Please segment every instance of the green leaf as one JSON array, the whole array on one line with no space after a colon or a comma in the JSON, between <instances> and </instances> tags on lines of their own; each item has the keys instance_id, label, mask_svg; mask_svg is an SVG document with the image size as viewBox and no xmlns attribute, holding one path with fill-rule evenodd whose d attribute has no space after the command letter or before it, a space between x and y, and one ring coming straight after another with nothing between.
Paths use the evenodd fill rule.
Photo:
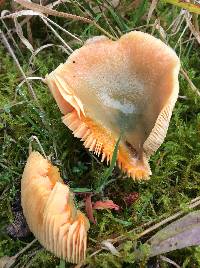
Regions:
<instances>
[{"instance_id":1,"label":"green leaf","mask_svg":"<svg viewBox=\"0 0 200 268\"><path fill-rule=\"evenodd\" d=\"M198 14L200 14L200 5L198 4L189 3L184 1L174 0L163 0L163 2L171 4L177 6L181 8L183 8L189 11L190 12Z\"/></svg>"},{"instance_id":2,"label":"green leaf","mask_svg":"<svg viewBox=\"0 0 200 268\"><path fill-rule=\"evenodd\" d=\"M113 220L118 223L126 227L128 227L133 225L133 222L123 220L113 217L112 218Z\"/></svg>"},{"instance_id":3,"label":"green leaf","mask_svg":"<svg viewBox=\"0 0 200 268\"><path fill-rule=\"evenodd\" d=\"M123 31L123 30L127 30L125 31L129 30L128 26L126 25L124 21L116 12L117 11L115 11L110 7L108 7L108 11L109 10L111 15L120 29Z\"/></svg>"},{"instance_id":4,"label":"green leaf","mask_svg":"<svg viewBox=\"0 0 200 268\"><path fill-rule=\"evenodd\" d=\"M57 268L65 268L65 261L60 259L60 262L58 266L55 267Z\"/></svg>"},{"instance_id":5,"label":"green leaf","mask_svg":"<svg viewBox=\"0 0 200 268\"><path fill-rule=\"evenodd\" d=\"M76 193L78 192L79 193L92 192L92 189L88 188L71 188L72 191Z\"/></svg>"},{"instance_id":6,"label":"green leaf","mask_svg":"<svg viewBox=\"0 0 200 268\"><path fill-rule=\"evenodd\" d=\"M143 0L143 2L142 0L139 6L134 13L133 24L134 25L139 21L144 14L147 8L148 1L147 0Z\"/></svg>"},{"instance_id":7,"label":"green leaf","mask_svg":"<svg viewBox=\"0 0 200 268\"><path fill-rule=\"evenodd\" d=\"M101 179L100 180L99 187L97 187L96 191L97 193L102 192L105 187L106 186L110 183L114 181L113 179L109 181L108 180L111 175L117 160L118 149L121 138L121 134L115 145L115 147L113 153L111 162L110 167L105 170L103 174Z\"/></svg>"}]
</instances>

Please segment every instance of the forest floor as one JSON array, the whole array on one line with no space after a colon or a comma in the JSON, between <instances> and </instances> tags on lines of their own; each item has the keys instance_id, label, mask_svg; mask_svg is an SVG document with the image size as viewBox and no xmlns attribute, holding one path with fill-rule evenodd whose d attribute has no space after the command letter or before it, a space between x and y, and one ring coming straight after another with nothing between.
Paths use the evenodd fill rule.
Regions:
<instances>
[{"instance_id":1,"label":"forest floor","mask_svg":"<svg viewBox=\"0 0 200 268\"><path fill-rule=\"evenodd\" d=\"M166 139L160 148L150 159L150 166L153 173L149 181L135 181L122 174L116 167L113 171L111 177L114 181L105 187L104 191L91 196L93 201L106 199L110 199L120 207L120 211L110 210L99 210L94 212L97 223L91 225L89 232L87 258L85 262L86 267L176 267L200 267L200 247L196 246L173 251L153 258L148 258L148 248L145 243L158 229L143 235L143 232L162 220L167 219L178 211L185 213L189 212L188 204L200 195L200 90L200 45L199 20L198 16L178 7L155 0L151 3L147 0L125 0L117 1L95 0L91 1L81 0L58 1L54 9L68 13L75 14L93 19L108 33L116 38L132 30L138 30L149 33L162 40L175 50L180 59L182 68L179 78L180 84L180 91L178 100L175 106ZM61 121L61 114L47 86L40 80L31 77L43 77L65 61L71 52L68 46L73 50L80 47L90 37L102 34L101 30L90 24L80 21L52 16L47 17L52 21L43 20L37 15L24 14L15 19L11 18L1 19L1 38L5 37L0 47L0 207L0 268L6 262L14 267L75 267L63 262L47 251L30 234L24 238L20 238L20 232L27 232L20 210L20 180L28 156L30 143L33 149L41 151L41 145L46 154L51 157L52 162L59 167L62 177L74 190L83 192L90 188L94 192L104 173L109 168L84 148L81 141L73 137L71 132ZM22 7L12 1L0 1L0 9L12 12L18 12ZM121 255L116 256L113 252L102 248L101 242L109 239L116 239L114 245ZM84 211L83 195L75 194L77 204ZM40 1L44 4L48 4L54 1ZM24 80L24 76L29 77L28 84ZM128 197L132 197L132 203L126 201ZM139 258L138 250L143 253ZM63 29L68 31L73 35L67 34ZM8 258L15 255L16 259ZM123 235L123 240L117 239Z\"/></svg>"}]
</instances>

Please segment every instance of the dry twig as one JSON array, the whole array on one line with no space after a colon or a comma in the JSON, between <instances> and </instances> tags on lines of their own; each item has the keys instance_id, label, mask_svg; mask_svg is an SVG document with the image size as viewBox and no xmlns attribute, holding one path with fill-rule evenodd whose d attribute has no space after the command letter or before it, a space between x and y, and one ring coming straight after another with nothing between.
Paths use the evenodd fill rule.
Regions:
<instances>
[{"instance_id":1,"label":"dry twig","mask_svg":"<svg viewBox=\"0 0 200 268\"><path fill-rule=\"evenodd\" d=\"M72 14L63 12L60 12L47 7L32 3L25 0L16 0L14 1L20 4L24 7L37 12L43 13L49 15L66 18L67 19L71 19L77 21L81 21L87 23L92 24L103 33L107 36L112 39L117 39L114 37L99 25L93 20L87 18Z\"/></svg>"}]
</instances>

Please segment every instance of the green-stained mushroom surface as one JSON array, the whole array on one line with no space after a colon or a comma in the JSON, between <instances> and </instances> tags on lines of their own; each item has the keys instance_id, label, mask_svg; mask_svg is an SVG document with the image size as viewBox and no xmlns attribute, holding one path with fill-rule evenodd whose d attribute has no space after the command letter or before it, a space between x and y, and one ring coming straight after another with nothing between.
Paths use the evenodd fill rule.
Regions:
<instances>
[{"instance_id":1,"label":"green-stained mushroom surface","mask_svg":"<svg viewBox=\"0 0 200 268\"><path fill-rule=\"evenodd\" d=\"M64 64L60 64L54 71L47 75L45 80L49 87L63 115L63 121L73 132L76 137L81 138L84 142L84 146L98 155L102 154L102 162L105 158L110 162L117 138L122 134L117 160L119 167L134 179L147 179L151 173L148 161L149 156L153 154L162 143L166 135L173 108L177 99L179 90L178 75L180 66L179 59L174 51L160 40L148 34L139 31L135 31L124 35L117 41L113 41L103 36L93 38L88 40L83 47L74 51Z\"/></svg>"}]
</instances>

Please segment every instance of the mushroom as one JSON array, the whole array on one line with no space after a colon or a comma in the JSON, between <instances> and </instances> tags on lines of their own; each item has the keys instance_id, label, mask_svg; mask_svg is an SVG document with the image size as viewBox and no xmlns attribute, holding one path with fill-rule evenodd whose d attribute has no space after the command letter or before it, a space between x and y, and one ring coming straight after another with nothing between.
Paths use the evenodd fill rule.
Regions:
<instances>
[{"instance_id":1,"label":"mushroom","mask_svg":"<svg viewBox=\"0 0 200 268\"><path fill-rule=\"evenodd\" d=\"M73 131L74 136L79 138L84 142L84 146L97 155L102 155L102 162L106 158L108 163L111 160L115 144L121 134L121 137L117 159L119 167L134 179L148 179L151 174L151 172L148 162L149 157L159 148L165 138L172 113L173 108L177 99L179 87L178 76L180 65L179 59L174 51L160 40L146 33L134 31L124 35L118 41L113 41L103 36L90 39L86 42L84 46L76 50L72 53L64 64L60 64L53 72L46 76L45 81L49 87L61 111L64 115L62 119L64 123L69 129Z\"/></svg>"},{"instance_id":2,"label":"mushroom","mask_svg":"<svg viewBox=\"0 0 200 268\"><path fill-rule=\"evenodd\" d=\"M58 168L54 166L40 154L37 152L32 152L29 157L26 164L21 181L21 201L23 212L29 227L32 232L42 245L57 256L69 262L78 263L85 258L87 243L87 232L89 228L89 222L85 215L80 211L76 209L73 199L73 193L71 193L69 187L63 183L59 173Z\"/></svg>"}]
</instances>

